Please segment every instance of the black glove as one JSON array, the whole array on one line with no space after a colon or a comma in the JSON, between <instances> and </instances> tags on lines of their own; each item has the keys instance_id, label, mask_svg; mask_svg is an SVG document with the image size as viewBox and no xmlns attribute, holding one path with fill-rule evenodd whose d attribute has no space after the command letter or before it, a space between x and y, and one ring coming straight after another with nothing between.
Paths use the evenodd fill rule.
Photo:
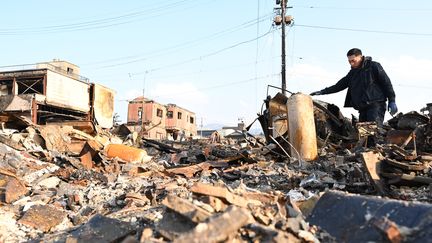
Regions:
<instances>
[{"instance_id":1,"label":"black glove","mask_svg":"<svg viewBox=\"0 0 432 243\"><path fill-rule=\"evenodd\" d=\"M389 112L392 116L396 114L398 110L397 106L395 102L389 102L388 106L388 110Z\"/></svg>"},{"instance_id":2,"label":"black glove","mask_svg":"<svg viewBox=\"0 0 432 243\"><path fill-rule=\"evenodd\" d=\"M310 93L311 96L318 95L322 95L322 91L317 91Z\"/></svg>"}]
</instances>

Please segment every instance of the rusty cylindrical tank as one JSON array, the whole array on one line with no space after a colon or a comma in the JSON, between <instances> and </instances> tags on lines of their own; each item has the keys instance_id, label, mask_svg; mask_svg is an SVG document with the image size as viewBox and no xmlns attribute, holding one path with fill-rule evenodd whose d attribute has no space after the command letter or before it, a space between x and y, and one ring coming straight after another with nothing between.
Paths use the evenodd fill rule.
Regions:
<instances>
[{"instance_id":1,"label":"rusty cylindrical tank","mask_svg":"<svg viewBox=\"0 0 432 243\"><path fill-rule=\"evenodd\" d=\"M109 158L112 158L117 157L127 162L148 162L151 158L151 157L147 155L146 151L138 148L136 148L121 144L110 144L105 147L106 153Z\"/></svg>"},{"instance_id":2,"label":"rusty cylindrical tank","mask_svg":"<svg viewBox=\"0 0 432 243\"><path fill-rule=\"evenodd\" d=\"M308 95L299 93L291 96L287 101L288 113L289 139L292 146L291 149L291 155L299 159L303 159L307 161L315 160L318 156L317 151L317 142L315 126L314 120L313 105L312 98Z\"/></svg>"}]
</instances>

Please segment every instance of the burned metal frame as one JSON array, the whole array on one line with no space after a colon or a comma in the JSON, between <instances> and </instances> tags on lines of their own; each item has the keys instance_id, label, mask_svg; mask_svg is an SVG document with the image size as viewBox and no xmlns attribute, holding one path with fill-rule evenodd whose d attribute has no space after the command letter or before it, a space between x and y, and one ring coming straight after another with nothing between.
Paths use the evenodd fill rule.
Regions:
<instances>
[{"instance_id":1,"label":"burned metal frame","mask_svg":"<svg viewBox=\"0 0 432 243\"><path fill-rule=\"evenodd\" d=\"M32 65L15 66L5 67L10 69L6 71L0 71L0 83L1 87L0 96L0 101L1 112L5 115L10 114L21 115L27 117L37 124L42 124L53 121L92 121L97 123L104 128L108 128L112 127L112 120L114 91L100 85L89 83L89 80L75 73L68 72L61 68L47 63L40 63ZM70 94L71 92L81 97L77 99Z\"/></svg>"},{"instance_id":2,"label":"burned metal frame","mask_svg":"<svg viewBox=\"0 0 432 243\"><path fill-rule=\"evenodd\" d=\"M84 112L80 112L72 110L70 110L62 108L58 108L50 106L42 105L38 105L37 114L37 123L46 123L48 120L57 118L69 120L85 120L87 116L88 115Z\"/></svg>"},{"instance_id":3,"label":"burned metal frame","mask_svg":"<svg viewBox=\"0 0 432 243\"><path fill-rule=\"evenodd\" d=\"M282 88L271 85L267 85L267 96L262 106L260 114L258 114L258 118L265 136L267 143L274 143L273 139L276 139L280 144L289 145L284 141L278 137L286 137L289 130L287 122L288 112L286 102L287 104L288 99L285 95L279 92L273 97L268 94L271 88L282 90ZM319 123L324 126L329 130L323 138L327 144L331 140L335 140L335 139L347 141L357 141L357 136L351 122L344 118L340 118L342 116L338 107L334 105L328 104L329 108L327 108L318 101L312 100L312 103L314 107L322 112L327 120L323 123ZM317 117L315 114L315 125L318 131ZM290 94L294 94L296 93L286 90ZM336 112L340 112L338 117ZM275 121L281 121L276 123ZM270 138L271 135L274 138ZM264 105L266 106L264 110Z\"/></svg>"},{"instance_id":4,"label":"burned metal frame","mask_svg":"<svg viewBox=\"0 0 432 243\"><path fill-rule=\"evenodd\" d=\"M44 83L45 77L41 77L39 78L35 77L33 78L23 79L25 78L16 79L16 83L18 87L18 94L40 94L44 94ZM42 87L34 87L40 82L42 83L38 85L42 85ZM19 91L23 89L21 88L25 88L24 89L23 91ZM30 93L26 92L29 91L30 89Z\"/></svg>"}]
</instances>

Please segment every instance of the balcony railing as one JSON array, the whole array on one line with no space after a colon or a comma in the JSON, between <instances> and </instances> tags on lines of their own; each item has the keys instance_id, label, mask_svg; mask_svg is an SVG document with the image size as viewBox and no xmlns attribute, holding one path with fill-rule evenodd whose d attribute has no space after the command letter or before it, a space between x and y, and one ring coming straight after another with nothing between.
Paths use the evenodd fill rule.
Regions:
<instances>
[{"instance_id":1,"label":"balcony railing","mask_svg":"<svg viewBox=\"0 0 432 243\"><path fill-rule=\"evenodd\" d=\"M89 79L83 76L76 74L68 72L65 70L61 68L48 63L39 63L35 64L25 64L19 65L5 66L1 66L0 68L0 72L4 72L23 71L29 70L46 69L51 70L60 73L64 75L80 81L82 82L89 83Z\"/></svg>"}]
</instances>

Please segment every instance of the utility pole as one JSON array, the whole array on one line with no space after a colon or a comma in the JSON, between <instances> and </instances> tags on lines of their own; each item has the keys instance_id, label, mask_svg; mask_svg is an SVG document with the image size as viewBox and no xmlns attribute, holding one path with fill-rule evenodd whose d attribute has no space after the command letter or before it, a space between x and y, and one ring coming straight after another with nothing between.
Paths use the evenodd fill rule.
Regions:
<instances>
[{"instance_id":1,"label":"utility pole","mask_svg":"<svg viewBox=\"0 0 432 243\"><path fill-rule=\"evenodd\" d=\"M142 120L141 118L142 124L141 123L142 127L141 131L143 132L144 135L145 127L145 120L144 122L145 116L145 111L144 113L145 107L145 84L146 82L147 70L144 74L143 82L142 97L143 95L142 106Z\"/></svg>"},{"instance_id":2,"label":"utility pole","mask_svg":"<svg viewBox=\"0 0 432 243\"><path fill-rule=\"evenodd\" d=\"M286 5L286 1L289 1L287 0L281 0L281 6L282 28L282 45L281 56L282 60L281 63L281 67L282 87L282 92L285 96L286 92L286 63L285 56L286 58L285 51L285 30L286 22L285 24Z\"/></svg>"},{"instance_id":3,"label":"utility pole","mask_svg":"<svg viewBox=\"0 0 432 243\"><path fill-rule=\"evenodd\" d=\"M284 94L286 94L286 56L285 51L286 53L285 30L287 25L289 26L293 24L293 19L291 15L286 16L286 12L288 0L276 0L276 4L279 5L280 3L280 11L277 11L278 13L274 20L274 24L279 25L281 25L282 32L281 53L281 64L282 92ZM279 8L275 8L275 10L279 10Z\"/></svg>"}]
</instances>

